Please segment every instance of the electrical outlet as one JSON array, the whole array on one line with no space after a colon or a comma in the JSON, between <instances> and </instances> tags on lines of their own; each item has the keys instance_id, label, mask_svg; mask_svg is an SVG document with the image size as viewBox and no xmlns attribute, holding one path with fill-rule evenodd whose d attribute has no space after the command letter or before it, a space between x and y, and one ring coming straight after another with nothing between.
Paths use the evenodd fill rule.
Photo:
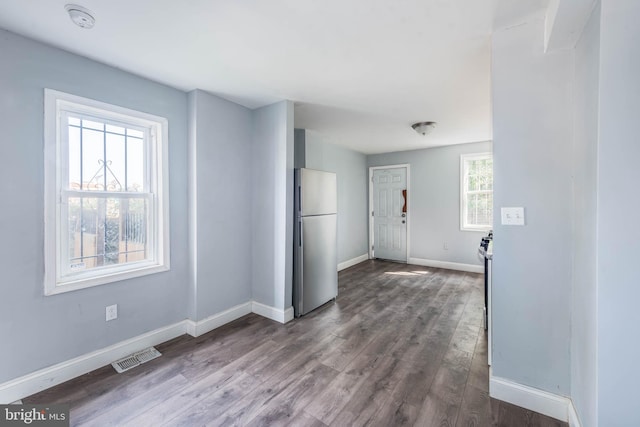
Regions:
<instances>
[{"instance_id":1,"label":"electrical outlet","mask_svg":"<svg viewBox=\"0 0 640 427\"><path fill-rule=\"evenodd\" d=\"M106 307L106 321L117 319L118 315L117 310L117 304L115 304Z\"/></svg>"},{"instance_id":2,"label":"electrical outlet","mask_svg":"<svg viewBox=\"0 0 640 427\"><path fill-rule=\"evenodd\" d=\"M443 250L448 250L449 248L448 244L447 242L443 242Z\"/></svg>"}]
</instances>

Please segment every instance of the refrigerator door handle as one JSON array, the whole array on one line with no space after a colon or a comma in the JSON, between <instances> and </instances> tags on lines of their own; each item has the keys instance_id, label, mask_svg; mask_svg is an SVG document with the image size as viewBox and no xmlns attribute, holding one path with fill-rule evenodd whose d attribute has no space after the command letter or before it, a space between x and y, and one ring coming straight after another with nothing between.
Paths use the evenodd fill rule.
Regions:
<instances>
[{"instance_id":1,"label":"refrigerator door handle","mask_svg":"<svg viewBox=\"0 0 640 427\"><path fill-rule=\"evenodd\" d=\"M304 264L302 261L304 257L303 236L302 232L303 222L302 217L298 216L298 236L299 246L297 249L297 257L299 262L295 264L297 277L293 280L295 281L293 288L294 301L294 315L299 318L302 314L304 309L303 298L304 288L303 290Z\"/></svg>"}]
</instances>

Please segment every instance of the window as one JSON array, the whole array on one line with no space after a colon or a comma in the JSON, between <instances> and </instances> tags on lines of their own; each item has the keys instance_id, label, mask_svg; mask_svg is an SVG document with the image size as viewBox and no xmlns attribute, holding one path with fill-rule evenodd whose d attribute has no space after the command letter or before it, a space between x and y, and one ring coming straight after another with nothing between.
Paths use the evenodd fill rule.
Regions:
<instances>
[{"instance_id":1,"label":"window","mask_svg":"<svg viewBox=\"0 0 640 427\"><path fill-rule=\"evenodd\" d=\"M493 161L491 153L481 153L483 154L461 155L461 230L488 230L492 228L493 220Z\"/></svg>"},{"instance_id":2,"label":"window","mask_svg":"<svg viewBox=\"0 0 640 427\"><path fill-rule=\"evenodd\" d=\"M51 90L45 89L45 294L49 295L169 270L169 237L167 151L167 119Z\"/></svg>"}]
</instances>

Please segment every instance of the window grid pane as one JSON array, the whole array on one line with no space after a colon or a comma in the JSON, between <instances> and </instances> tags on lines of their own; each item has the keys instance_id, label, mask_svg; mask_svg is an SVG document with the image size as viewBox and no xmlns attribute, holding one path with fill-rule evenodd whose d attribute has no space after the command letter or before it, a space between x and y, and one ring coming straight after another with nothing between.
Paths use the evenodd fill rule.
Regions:
<instances>
[{"instance_id":1,"label":"window grid pane","mask_svg":"<svg viewBox=\"0 0 640 427\"><path fill-rule=\"evenodd\" d=\"M465 177L464 178L464 185L463 226L466 227L490 227L493 222L493 162L492 157L465 159L464 164Z\"/></svg>"},{"instance_id":2,"label":"window grid pane","mask_svg":"<svg viewBox=\"0 0 640 427\"><path fill-rule=\"evenodd\" d=\"M170 268L170 249L168 245L169 221L167 162L168 152L168 122L165 118L45 88L44 105L45 180L44 295L52 295L166 271Z\"/></svg>"},{"instance_id":3,"label":"window grid pane","mask_svg":"<svg viewBox=\"0 0 640 427\"><path fill-rule=\"evenodd\" d=\"M147 234L149 227L149 193L142 193L146 188L145 133L125 126L118 126L93 119L89 120L80 116L69 115L67 119L68 135L68 189L87 194L68 198L67 238L68 242L68 268L71 273L107 266L147 260L149 256ZM104 192L139 192L143 198L130 198L104 197Z\"/></svg>"},{"instance_id":4,"label":"window grid pane","mask_svg":"<svg viewBox=\"0 0 640 427\"><path fill-rule=\"evenodd\" d=\"M148 191L148 186L145 178L147 174L146 166L145 133L135 129L98 122L97 119L89 120L74 116L68 116L68 152L69 172L67 188L91 191L124 191L139 192Z\"/></svg>"},{"instance_id":5,"label":"window grid pane","mask_svg":"<svg viewBox=\"0 0 640 427\"><path fill-rule=\"evenodd\" d=\"M147 234L148 226L148 206L149 196L138 198L116 198L112 197L100 198L93 197L89 194L85 197L68 197L69 253L69 268L71 272L107 266L147 260L149 251Z\"/></svg>"},{"instance_id":6,"label":"window grid pane","mask_svg":"<svg viewBox=\"0 0 640 427\"><path fill-rule=\"evenodd\" d=\"M492 193L477 193L473 194L469 194L467 206L467 216L466 220L467 224L483 226L490 226L492 223L492 208L493 200Z\"/></svg>"}]
</instances>

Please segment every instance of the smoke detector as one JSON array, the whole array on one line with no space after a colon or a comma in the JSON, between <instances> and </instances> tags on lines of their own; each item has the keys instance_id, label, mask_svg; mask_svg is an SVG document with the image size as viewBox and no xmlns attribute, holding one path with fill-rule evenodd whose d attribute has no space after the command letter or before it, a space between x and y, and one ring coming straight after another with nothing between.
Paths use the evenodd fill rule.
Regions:
<instances>
[{"instance_id":1,"label":"smoke detector","mask_svg":"<svg viewBox=\"0 0 640 427\"><path fill-rule=\"evenodd\" d=\"M91 11L81 6L73 4L66 4L65 9L68 13L72 21L78 26L84 29L91 29L95 24L95 19Z\"/></svg>"},{"instance_id":2,"label":"smoke detector","mask_svg":"<svg viewBox=\"0 0 640 427\"><path fill-rule=\"evenodd\" d=\"M419 134L420 134L424 136L431 132L435 127L436 126L436 122L430 121L427 121L423 122L419 122L412 125L412 128Z\"/></svg>"}]
</instances>

